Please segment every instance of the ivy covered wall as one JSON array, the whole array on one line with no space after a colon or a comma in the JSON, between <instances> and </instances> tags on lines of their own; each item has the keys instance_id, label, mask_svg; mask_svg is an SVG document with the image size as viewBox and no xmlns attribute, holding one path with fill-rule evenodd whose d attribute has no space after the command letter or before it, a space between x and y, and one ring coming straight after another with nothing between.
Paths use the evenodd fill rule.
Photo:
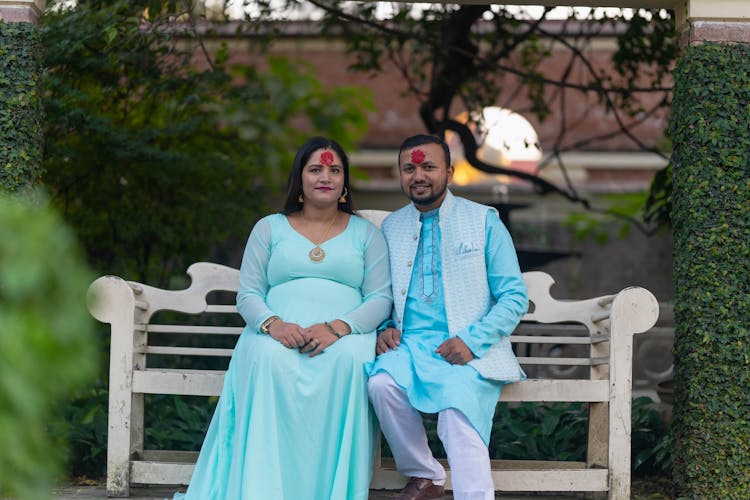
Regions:
<instances>
[{"instance_id":1,"label":"ivy covered wall","mask_svg":"<svg viewBox=\"0 0 750 500\"><path fill-rule=\"evenodd\" d=\"M42 128L42 113L40 89L40 73L42 65L42 52L39 32L37 27L30 23L6 23L0 20L0 191L5 190L15 192L36 183L41 175L42 147L43 143Z\"/></svg>"},{"instance_id":2,"label":"ivy covered wall","mask_svg":"<svg viewBox=\"0 0 750 500\"><path fill-rule=\"evenodd\" d=\"M673 421L675 434L675 485L680 498L750 499L750 84L750 45L706 43L687 47L676 68L671 135L673 140L674 184L672 217L675 243L675 408Z\"/></svg>"}]
</instances>

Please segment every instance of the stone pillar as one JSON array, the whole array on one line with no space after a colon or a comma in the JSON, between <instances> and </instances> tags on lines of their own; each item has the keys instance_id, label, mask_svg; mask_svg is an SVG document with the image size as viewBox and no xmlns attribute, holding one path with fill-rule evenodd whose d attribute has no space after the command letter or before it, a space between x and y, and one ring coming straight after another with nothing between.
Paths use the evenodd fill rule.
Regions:
<instances>
[{"instance_id":1,"label":"stone pillar","mask_svg":"<svg viewBox=\"0 0 750 500\"><path fill-rule=\"evenodd\" d=\"M41 90L42 48L37 24L45 5L44 0L22 0L14 1L0 0L0 191L18 192L32 186L39 180L42 169L42 121Z\"/></svg>"},{"instance_id":2,"label":"stone pillar","mask_svg":"<svg viewBox=\"0 0 750 500\"><path fill-rule=\"evenodd\" d=\"M678 15L683 50L674 72L674 100L671 133L673 144L673 225L675 241L675 382L673 427L675 460L674 483L680 498L750 498L750 333L750 150L750 6L746 0L684 0L684 8Z\"/></svg>"},{"instance_id":3,"label":"stone pillar","mask_svg":"<svg viewBox=\"0 0 750 500\"><path fill-rule=\"evenodd\" d=\"M0 0L0 19L6 23L25 23L38 24L39 18L45 7L45 0Z\"/></svg>"}]
</instances>

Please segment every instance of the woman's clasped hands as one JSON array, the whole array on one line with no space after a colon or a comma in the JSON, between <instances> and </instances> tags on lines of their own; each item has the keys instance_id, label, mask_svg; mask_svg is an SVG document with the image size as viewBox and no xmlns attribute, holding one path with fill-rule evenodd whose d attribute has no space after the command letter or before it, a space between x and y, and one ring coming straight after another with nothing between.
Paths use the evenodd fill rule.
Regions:
<instances>
[{"instance_id":1,"label":"woman's clasped hands","mask_svg":"<svg viewBox=\"0 0 750 500\"><path fill-rule=\"evenodd\" d=\"M297 348L302 353L309 353L310 357L320 354L328 347L340 338L340 337L331 331L331 327L324 323L320 323L304 328L295 323L290 323L279 319L273 322L268 328L269 335L286 347L292 349Z\"/></svg>"}]
</instances>

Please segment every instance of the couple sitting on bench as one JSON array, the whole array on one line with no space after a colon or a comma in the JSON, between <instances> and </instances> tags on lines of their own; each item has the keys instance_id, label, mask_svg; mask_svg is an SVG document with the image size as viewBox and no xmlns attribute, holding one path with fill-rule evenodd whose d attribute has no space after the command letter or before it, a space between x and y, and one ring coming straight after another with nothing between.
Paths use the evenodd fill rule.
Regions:
<instances>
[{"instance_id":1,"label":"couple sitting on bench","mask_svg":"<svg viewBox=\"0 0 750 500\"><path fill-rule=\"evenodd\" d=\"M447 188L453 172L447 145L435 136L419 135L405 139L398 156L401 187L412 202L383 221L382 231L353 212L347 156L337 143L323 138L311 138L298 150L289 179L287 198L283 211L260 219L250 234L241 265L237 307L247 325L236 346L224 382L223 389L186 494L188 500L257 498L316 499L368 499L377 428L370 401L402 475L411 477L399 498L438 498L443 495L447 472L430 452L420 412L438 413L438 434L446 449L455 499L492 499L494 490L487 447L495 408L503 384L525 378L507 339L527 310L526 288L511 239L494 209L452 195Z\"/></svg>"}]
</instances>

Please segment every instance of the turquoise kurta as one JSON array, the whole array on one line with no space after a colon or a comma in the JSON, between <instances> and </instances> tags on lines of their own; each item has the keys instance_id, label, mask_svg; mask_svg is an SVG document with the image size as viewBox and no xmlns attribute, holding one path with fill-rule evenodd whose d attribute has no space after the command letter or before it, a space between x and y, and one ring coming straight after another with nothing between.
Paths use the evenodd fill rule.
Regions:
<instances>
[{"instance_id":1,"label":"turquoise kurta","mask_svg":"<svg viewBox=\"0 0 750 500\"><path fill-rule=\"evenodd\" d=\"M364 365L374 359L375 329L391 310L390 276L385 241L377 227L353 215L345 231L321 245L327 255L322 263L311 262L307 253L314 245L290 227L287 217L277 213L258 221L249 238L240 272L240 287L237 298L238 310L248 324L237 344L227 372L221 397L207 434L187 494L187 500L227 500L256 499L292 500L367 499L376 433L374 417L368 401ZM353 332L328 347L322 355L311 358L258 332L258 326L272 313L304 327L339 318L350 324Z\"/></svg>"},{"instance_id":2,"label":"turquoise kurta","mask_svg":"<svg viewBox=\"0 0 750 500\"><path fill-rule=\"evenodd\" d=\"M486 444L489 440L495 407L501 391L502 383L484 378L470 365L452 365L435 352L439 345L450 337L441 279L440 234L438 209L421 215L422 221L422 231L413 268L404 312L403 331L399 347L378 357L370 370L371 375L381 371L387 372L406 393L413 407L424 413L436 413L448 408L458 409L464 414ZM503 246L497 244L497 235L501 233L500 221L496 214L489 212L486 219L486 239L485 258L492 268L503 261ZM497 333L488 329L486 323L476 322L463 334L459 335L475 353L487 351L483 343L496 337ZM490 269L488 276L490 290L499 292L504 285L503 275ZM504 314L494 310L489 314Z\"/></svg>"}]
</instances>

